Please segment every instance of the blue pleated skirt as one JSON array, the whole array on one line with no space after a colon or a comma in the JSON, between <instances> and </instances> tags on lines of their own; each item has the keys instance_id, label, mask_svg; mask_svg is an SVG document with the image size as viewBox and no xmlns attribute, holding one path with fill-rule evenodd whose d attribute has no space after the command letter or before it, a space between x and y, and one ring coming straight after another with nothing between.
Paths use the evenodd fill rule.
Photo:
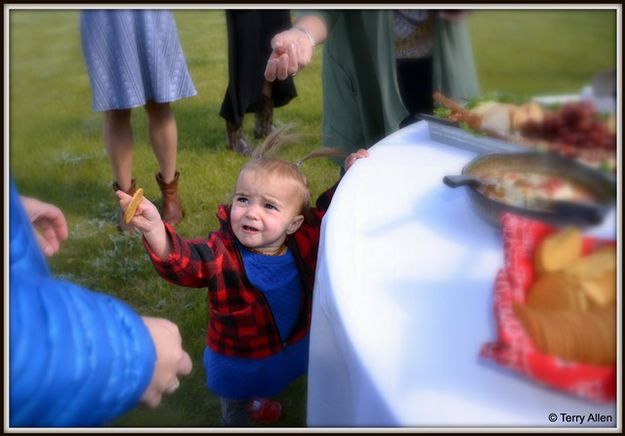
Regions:
<instances>
[{"instance_id":1,"label":"blue pleated skirt","mask_svg":"<svg viewBox=\"0 0 625 436\"><path fill-rule=\"evenodd\" d=\"M80 16L81 43L92 90L92 106L94 111L105 111L115 109L127 109L145 105L150 100L158 103L171 102L197 94L178 37L175 21L171 12L167 10L82 10Z\"/></svg>"}]
</instances>

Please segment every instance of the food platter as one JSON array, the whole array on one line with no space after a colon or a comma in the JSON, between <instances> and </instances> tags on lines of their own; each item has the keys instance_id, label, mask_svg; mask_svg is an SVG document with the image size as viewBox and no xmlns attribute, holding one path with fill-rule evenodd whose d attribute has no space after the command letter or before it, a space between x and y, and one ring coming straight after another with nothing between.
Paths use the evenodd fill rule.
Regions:
<instances>
[{"instance_id":1,"label":"food platter","mask_svg":"<svg viewBox=\"0 0 625 436\"><path fill-rule=\"evenodd\" d=\"M486 99L459 103L439 93L434 93L434 98L438 105L433 115L420 114L419 118L427 121L430 135L433 140L480 153L509 153L535 151L553 153L599 170L613 177L616 172L616 137L615 114L607 112L601 112L588 100L547 100L543 99L515 104Z\"/></svg>"}]
</instances>

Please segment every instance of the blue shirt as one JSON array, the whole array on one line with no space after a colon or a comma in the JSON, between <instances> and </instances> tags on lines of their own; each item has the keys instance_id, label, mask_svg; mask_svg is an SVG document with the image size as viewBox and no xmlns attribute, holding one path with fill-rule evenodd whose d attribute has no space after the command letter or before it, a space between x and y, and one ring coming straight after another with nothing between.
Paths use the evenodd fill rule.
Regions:
<instances>
[{"instance_id":1,"label":"blue shirt","mask_svg":"<svg viewBox=\"0 0 625 436\"><path fill-rule=\"evenodd\" d=\"M221 397L232 398L270 397L276 395L307 370L309 338L308 334L304 339L284 349L279 353L260 359L254 359L226 356L216 353L206 346L204 357L207 385L210 390ZM288 337L295 324L299 312L302 293L302 287L299 274L295 264L295 259L290 251L281 256L267 256L253 252L238 244L247 276L251 283L262 292L268 301L283 341Z\"/></svg>"}]
</instances>

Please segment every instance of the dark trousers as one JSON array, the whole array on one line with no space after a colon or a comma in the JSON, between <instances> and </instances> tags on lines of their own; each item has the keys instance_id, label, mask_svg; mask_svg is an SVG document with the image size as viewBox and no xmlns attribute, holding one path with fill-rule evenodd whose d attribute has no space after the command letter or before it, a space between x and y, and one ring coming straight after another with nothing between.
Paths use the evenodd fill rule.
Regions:
<instances>
[{"instance_id":1,"label":"dark trousers","mask_svg":"<svg viewBox=\"0 0 625 436\"><path fill-rule=\"evenodd\" d=\"M417 59L398 59L396 64L397 68L397 76L400 93L403 102L410 115L414 115L422 113L431 114L434 107L432 94L433 94L432 61L431 57Z\"/></svg>"},{"instance_id":2,"label":"dark trousers","mask_svg":"<svg viewBox=\"0 0 625 436\"><path fill-rule=\"evenodd\" d=\"M250 427L250 421L247 408L249 401L248 399L231 399L220 397L222 420L223 427Z\"/></svg>"}]
</instances>

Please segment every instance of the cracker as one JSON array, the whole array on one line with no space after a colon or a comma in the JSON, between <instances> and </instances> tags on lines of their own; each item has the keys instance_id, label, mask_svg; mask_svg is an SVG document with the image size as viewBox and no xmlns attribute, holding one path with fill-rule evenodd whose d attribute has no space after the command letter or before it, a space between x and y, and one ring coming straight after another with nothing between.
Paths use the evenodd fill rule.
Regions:
<instances>
[{"instance_id":1,"label":"cracker","mask_svg":"<svg viewBox=\"0 0 625 436\"><path fill-rule=\"evenodd\" d=\"M616 300L616 270L609 270L604 272L601 276L594 279L580 281L580 287L595 307L606 307L615 306Z\"/></svg>"},{"instance_id":2,"label":"cracker","mask_svg":"<svg viewBox=\"0 0 625 436\"><path fill-rule=\"evenodd\" d=\"M565 273L577 276L583 279L592 279L600 276L607 271L616 271L616 247L612 246L604 246L589 254L579 258L567 265L563 270Z\"/></svg>"},{"instance_id":3,"label":"cracker","mask_svg":"<svg viewBox=\"0 0 625 436\"><path fill-rule=\"evenodd\" d=\"M567 328L566 317L566 311L551 311L549 312L541 312L541 326L545 340L545 347L541 350L547 354L557 356L569 360L571 359L572 349L572 345L568 335L571 331Z\"/></svg>"},{"instance_id":4,"label":"cracker","mask_svg":"<svg viewBox=\"0 0 625 436\"><path fill-rule=\"evenodd\" d=\"M528 334L532 339L536 347L542 351L545 347L545 342L544 331L542 327L542 322L540 314L540 311L526 307L526 305L516 304L512 307L517 318Z\"/></svg>"},{"instance_id":5,"label":"cracker","mask_svg":"<svg viewBox=\"0 0 625 436\"><path fill-rule=\"evenodd\" d=\"M540 243L535 254L535 267L538 274L542 274L548 272L554 272L562 269L581 257L582 255L582 242L583 242L581 230L574 227L567 227L548 236Z\"/></svg>"},{"instance_id":6,"label":"cracker","mask_svg":"<svg viewBox=\"0 0 625 436\"><path fill-rule=\"evenodd\" d=\"M585 310L587 307L586 297L575 280L561 272L554 272L541 275L529 289L527 303L528 306L536 309L553 310Z\"/></svg>"},{"instance_id":7,"label":"cracker","mask_svg":"<svg viewBox=\"0 0 625 436\"><path fill-rule=\"evenodd\" d=\"M616 360L616 332L615 311L613 307L608 309L590 310L585 312L567 311L555 311L542 318L540 328L545 337L545 347L541 351L570 361L598 365L613 364Z\"/></svg>"},{"instance_id":8,"label":"cracker","mask_svg":"<svg viewBox=\"0 0 625 436\"><path fill-rule=\"evenodd\" d=\"M143 198L143 188L138 188L133 196L131 201L125 211L124 216L124 223L129 224L134 217L137 209Z\"/></svg>"},{"instance_id":9,"label":"cracker","mask_svg":"<svg viewBox=\"0 0 625 436\"><path fill-rule=\"evenodd\" d=\"M559 357L567 361L599 365L613 364L616 360L616 320L614 308L607 308L595 309L582 312L573 310L544 310L531 308L518 304L513 306L514 313L534 342L536 348L545 354Z\"/></svg>"},{"instance_id":10,"label":"cracker","mask_svg":"<svg viewBox=\"0 0 625 436\"><path fill-rule=\"evenodd\" d=\"M577 287L582 290L594 306L603 307L614 305L616 298L616 249L612 246L605 246L592 253L575 260L564 268L563 272L575 282Z\"/></svg>"},{"instance_id":11,"label":"cracker","mask_svg":"<svg viewBox=\"0 0 625 436\"><path fill-rule=\"evenodd\" d=\"M616 311L614 307L611 308L602 308L588 312L594 317L597 328L593 340L597 344L598 348L596 354L592 358L594 363L606 365L616 362Z\"/></svg>"}]
</instances>

